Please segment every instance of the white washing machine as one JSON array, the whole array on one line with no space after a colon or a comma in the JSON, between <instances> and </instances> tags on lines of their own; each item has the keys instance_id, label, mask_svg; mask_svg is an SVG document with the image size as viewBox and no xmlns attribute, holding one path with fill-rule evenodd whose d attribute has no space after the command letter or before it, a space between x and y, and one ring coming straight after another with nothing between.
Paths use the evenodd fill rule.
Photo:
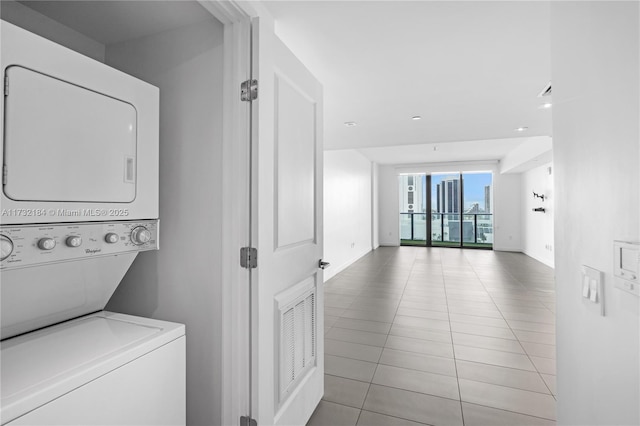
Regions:
<instances>
[{"instance_id":1,"label":"white washing machine","mask_svg":"<svg viewBox=\"0 0 640 426\"><path fill-rule=\"evenodd\" d=\"M20 425L180 425L185 423L185 339L184 325L103 311L10 339L2 342L1 357L2 424Z\"/></svg>"},{"instance_id":2,"label":"white washing machine","mask_svg":"<svg viewBox=\"0 0 640 426\"><path fill-rule=\"evenodd\" d=\"M0 196L0 373L1 385L0 424L19 425L184 425L186 417L185 368L185 328L182 324L105 312L105 306L139 252L159 249L158 192L158 89L148 84L10 24L0 21L0 64L4 79L4 102L0 102L1 163L4 171Z\"/></svg>"},{"instance_id":3,"label":"white washing machine","mask_svg":"<svg viewBox=\"0 0 640 426\"><path fill-rule=\"evenodd\" d=\"M158 248L158 220L141 221L14 225L0 227L0 234L4 245L0 286L2 291L2 334L5 339L0 342L1 425L184 425L186 417L185 327L181 324L102 311L123 276L139 252Z\"/></svg>"}]
</instances>

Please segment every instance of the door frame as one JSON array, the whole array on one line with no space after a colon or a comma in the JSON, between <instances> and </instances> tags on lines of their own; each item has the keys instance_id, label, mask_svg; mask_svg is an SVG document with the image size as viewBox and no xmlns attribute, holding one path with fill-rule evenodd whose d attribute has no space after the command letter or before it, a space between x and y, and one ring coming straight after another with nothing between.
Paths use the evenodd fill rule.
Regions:
<instances>
[{"instance_id":1,"label":"door frame","mask_svg":"<svg viewBox=\"0 0 640 426\"><path fill-rule=\"evenodd\" d=\"M255 289L256 274L240 266L240 250L244 247L257 247L257 242L251 240L256 236L258 203L257 192L250 189L257 185L257 149L251 145L256 140L258 129L256 125L257 103L240 101L240 83L252 78L257 68L257 59L254 33L256 21L260 21L262 28L273 28L273 18L262 3L237 0L196 0L224 25L223 105L223 193L222 266L222 365L216 366L222 369L221 406L221 423L228 425L240 424L242 420L255 418L257 386L252 385L252 370L256 367L251 351L253 337L252 330L256 325L256 319L251 317L253 309L251 305L252 293Z\"/></svg>"},{"instance_id":2,"label":"door frame","mask_svg":"<svg viewBox=\"0 0 640 426\"><path fill-rule=\"evenodd\" d=\"M240 101L240 85L251 77L251 19L258 14L248 3L234 0L198 0L198 2L224 25L223 58L223 155L222 234L222 284L222 365L216 366L222 370L221 403L221 424L232 425L240 423L240 417L250 415L249 378L250 372L249 341L250 337L249 308L249 294L250 270L240 267L240 248L249 246L250 238L250 151L251 103Z\"/></svg>"}]
</instances>

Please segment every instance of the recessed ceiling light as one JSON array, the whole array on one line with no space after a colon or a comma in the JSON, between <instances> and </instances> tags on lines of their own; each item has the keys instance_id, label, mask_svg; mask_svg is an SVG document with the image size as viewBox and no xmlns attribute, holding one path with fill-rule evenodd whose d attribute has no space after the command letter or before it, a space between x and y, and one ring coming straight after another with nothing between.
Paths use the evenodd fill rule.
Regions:
<instances>
[{"instance_id":1,"label":"recessed ceiling light","mask_svg":"<svg viewBox=\"0 0 640 426\"><path fill-rule=\"evenodd\" d=\"M344 122L344 125L348 127L354 127L358 124L356 122L350 121L348 122Z\"/></svg>"},{"instance_id":2,"label":"recessed ceiling light","mask_svg":"<svg viewBox=\"0 0 640 426\"><path fill-rule=\"evenodd\" d=\"M422 117L420 116L414 116L413 115L412 120L418 121L416 120L421 120Z\"/></svg>"},{"instance_id":3,"label":"recessed ceiling light","mask_svg":"<svg viewBox=\"0 0 640 426\"><path fill-rule=\"evenodd\" d=\"M527 128L529 127L518 127L520 128L516 128L515 131L519 132L523 132L529 129Z\"/></svg>"},{"instance_id":4,"label":"recessed ceiling light","mask_svg":"<svg viewBox=\"0 0 640 426\"><path fill-rule=\"evenodd\" d=\"M541 105L540 104L539 109L548 109L552 107L552 103L545 103Z\"/></svg>"}]
</instances>

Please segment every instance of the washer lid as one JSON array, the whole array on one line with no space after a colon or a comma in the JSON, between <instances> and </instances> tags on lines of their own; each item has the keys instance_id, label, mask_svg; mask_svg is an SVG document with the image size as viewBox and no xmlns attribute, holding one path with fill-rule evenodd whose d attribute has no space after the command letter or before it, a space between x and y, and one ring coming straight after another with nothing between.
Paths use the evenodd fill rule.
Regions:
<instances>
[{"instance_id":1,"label":"washer lid","mask_svg":"<svg viewBox=\"0 0 640 426\"><path fill-rule=\"evenodd\" d=\"M5 340L0 343L1 389L0 423L4 424L54 400L116 369L184 336L186 328L181 324L102 311L97 313Z\"/></svg>"},{"instance_id":2,"label":"washer lid","mask_svg":"<svg viewBox=\"0 0 640 426\"><path fill-rule=\"evenodd\" d=\"M1 391L3 400L10 398L26 390L42 386L52 379L61 379L65 376L71 375L92 364L109 358L115 353L123 350L162 331L160 328L150 327L107 318L93 316L55 327L28 334L2 342L1 347Z\"/></svg>"}]
</instances>

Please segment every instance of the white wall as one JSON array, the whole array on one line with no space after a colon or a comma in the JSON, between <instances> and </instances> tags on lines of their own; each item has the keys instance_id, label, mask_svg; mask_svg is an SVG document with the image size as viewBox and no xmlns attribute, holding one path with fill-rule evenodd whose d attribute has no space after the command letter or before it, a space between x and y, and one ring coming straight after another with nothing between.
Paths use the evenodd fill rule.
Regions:
<instances>
[{"instance_id":1,"label":"white wall","mask_svg":"<svg viewBox=\"0 0 640 426\"><path fill-rule=\"evenodd\" d=\"M372 248L376 249L380 246L379 237L379 165L376 163L372 163L372 189L372 225L371 223L372 231Z\"/></svg>"},{"instance_id":2,"label":"white wall","mask_svg":"<svg viewBox=\"0 0 640 426\"><path fill-rule=\"evenodd\" d=\"M324 152L324 259L332 264L325 271L323 279L327 280L345 268L372 249L372 166L370 161L355 150L339 150Z\"/></svg>"},{"instance_id":3,"label":"white wall","mask_svg":"<svg viewBox=\"0 0 640 426\"><path fill-rule=\"evenodd\" d=\"M221 264L222 252L222 120L223 25L213 19L189 27L107 47L107 63L160 87L160 250L139 255L110 302L108 309L149 317L185 323L187 336L187 423L193 425L215 425L221 423L222 350Z\"/></svg>"},{"instance_id":4,"label":"white wall","mask_svg":"<svg viewBox=\"0 0 640 426\"><path fill-rule=\"evenodd\" d=\"M537 167L536 162L543 163L552 161L552 138L548 136L535 136L537 137L524 138L525 140L510 151L500 160L500 173L519 173Z\"/></svg>"},{"instance_id":5,"label":"white wall","mask_svg":"<svg viewBox=\"0 0 640 426\"><path fill-rule=\"evenodd\" d=\"M558 425L640 425L640 341L639 298L613 288L613 241L617 239L639 240L639 174L638 170L640 98L639 83L639 6L637 2L551 2L554 161L555 249L555 266L557 286L557 359ZM581 295L581 265L587 265L604 272L605 293L604 298L606 316L602 317L588 308Z\"/></svg>"},{"instance_id":6,"label":"white wall","mask_svg":"<svg viewBox=\"0 0 640 426\"><path fill-rule=\"evenodd\" d=\"M381 246L399 246L400 242L399 225L399 195L398 191L399 189L396 169L392 166L380 165L379 168L378 184L379 188L379 242Z\"/></svg>"},{"instance_id":7,"label":"white wall","mask_svg":"<svg viewBox=\"0 0 640 426\"><path fill-rule=\"evenodd\" d=\"M506 174L494 173L493 178L493 196L494 206L493 211L494 217L494 240L493 249L499 251L522 251L521 196L521 178L520 174Z\"/></svg>"},{"instance_id":8,"label":"white wall","mask_svg":"<svg viewBox=\"0 0 640 426\"><path fill-rule=\"evenodd\" d=\"M522 251L529 256L549 266L554 268L553 243L554 245L553 170L552 163L547 163L523 173L521 177L522 229ZM534 198L533 191L544 196L544 201L539 198ZM539 207L545 208L545 212L536 212L532 210Z\"/></svg>"}]
</instances>

